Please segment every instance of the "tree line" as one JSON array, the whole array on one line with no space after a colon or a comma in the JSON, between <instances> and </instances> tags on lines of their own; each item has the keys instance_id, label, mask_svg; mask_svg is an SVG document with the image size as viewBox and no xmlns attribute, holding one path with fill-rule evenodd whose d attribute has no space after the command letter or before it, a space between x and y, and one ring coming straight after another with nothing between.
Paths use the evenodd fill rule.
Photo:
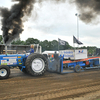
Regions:
<instances>
[{"instance_id":1,"label":"tree line","mask_svg":"<svg viewBox=\"0 0 100 100\"><path fill-rule=\"evenodd\" d=\"M26 39L28 40L23 41L19 39L15 41L12 41L11 44L16 45L25 45L36 44L40 44L38 45L42 46L42 51L48 50L53 51L57 51L58 49L58 41L56 40L49 41L47 40L41 41L37 39L31 38ZM85 46L76 48L77 49L87 49L89 54L94 55L96 51L96 48L98 47L94 46L86 46L88 47ZM59 45L59 50L65 50L70 49L74 49L72 46L71 47L67 41L66 44L67 45ZM0 37L0 44L3 44L3 39L1 34Z\"/></svg>"}]
</instances>

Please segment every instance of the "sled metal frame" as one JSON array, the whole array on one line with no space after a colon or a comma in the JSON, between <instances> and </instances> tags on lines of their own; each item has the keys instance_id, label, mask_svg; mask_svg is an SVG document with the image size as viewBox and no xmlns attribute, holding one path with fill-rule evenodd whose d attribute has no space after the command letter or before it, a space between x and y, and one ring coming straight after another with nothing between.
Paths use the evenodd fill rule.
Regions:
<instances>
[{"instance_id":1,"label":"sled metal frame","mask_svg":"<svg viewBox=\"0 0 100 100\"><path fill-rule=\"evenodd\" d=\"M86 70L87 69L100 69L100 57L93 57L84 59L76 60L73 61L69 60L63 61L63 57L60 58L60 62L61 72L59 73L63 74L67 73L71 73L75 72L75 66L77 65L81 66L81 72ZM71 67L74 69L72 70L65 69L64 71L64 65L68 66L67 67L67 68ZM87 66L86 68L86 63L84 62L89 61L90 66Z\"/></svg>"}]
</instances>

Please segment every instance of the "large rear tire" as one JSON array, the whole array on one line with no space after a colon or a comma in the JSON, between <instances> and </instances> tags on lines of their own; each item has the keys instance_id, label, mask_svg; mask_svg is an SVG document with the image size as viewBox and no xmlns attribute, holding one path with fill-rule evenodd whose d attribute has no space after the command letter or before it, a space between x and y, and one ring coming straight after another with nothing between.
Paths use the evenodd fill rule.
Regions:
<instances>
[{"instance_id":1,"label":"large rear tire","mask_svg":"<svg viewBox=\"0 0 100 100\"><path fill-rule=\"evenodd\" d=\"M37 54L34 53L30 54L26 60L25 64L27 72L31 75L34 76L39 76L44 74L46 70L48 65L48 61L47 61L46 57L41 54Z\"/></svg>"},{"instance_id":2,"label":"large rear tire","mask_svg":"<svg viewBox=\"0 0 100 100\"><path fill-rule=\"evenodd\" d=\"M9 77L10 73L10 68L8 66L4 65L0 65L0 79L7 79Z\"/></svg>"}]
</instances>

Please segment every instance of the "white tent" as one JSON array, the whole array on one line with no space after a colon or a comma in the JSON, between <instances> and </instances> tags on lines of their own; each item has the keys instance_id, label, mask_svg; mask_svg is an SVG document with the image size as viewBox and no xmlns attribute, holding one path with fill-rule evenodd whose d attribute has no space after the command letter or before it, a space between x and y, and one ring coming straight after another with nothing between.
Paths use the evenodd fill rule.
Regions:
<instances>
[{"instance_id":1,"label":"white tent","mask_svg":"<svg viewBox=\"0 0 100 100\"><path fill-rule=\"evenodd\" d=\"M55 53L55 51L45 51L41 53L44 54L46 54L49 55L47 54L51 55ZM56 53L59 53L57 50Z\"/></svg>"}]
</instances>

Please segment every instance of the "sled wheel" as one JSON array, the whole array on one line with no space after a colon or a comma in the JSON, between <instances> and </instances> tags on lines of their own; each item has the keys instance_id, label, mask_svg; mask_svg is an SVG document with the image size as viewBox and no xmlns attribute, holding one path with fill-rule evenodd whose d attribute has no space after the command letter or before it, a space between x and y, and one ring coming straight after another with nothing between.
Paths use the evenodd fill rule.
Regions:
<instances>
[{"instance_id":1,"label":"sled wheel","mask_svg":"<svg viewBox=\"0 0 100 100\"><path fill-rule=\"evenodd\" d=\"M39 76L44 74L48 65L48 61L47 61L46 57L45 57L41 54L37 54L34 53L30 54L26 60L25 64L27 72L31 75L34 76Z\"/></svg>"},{"instance_id":2,"label":"sled wheel","mask_svg":"<svg viewBox=\"0 0 100 100\"><path fill-rule=\"evenodd\" d=\"M10 68L8 66L4 65L0 65L0 79L7 79L9 77L10 73Z\"/></svg>"},{"instance_id":3,"label":"sled wheel","mask_svg":"<svg viewBox=\"0 0 100 100\"><path fill-rule=\"evenodd\" d=\"M77 65L75 67L75 72L79 73L81 70L81 66Z\"/></svg>"}]
</instances>

